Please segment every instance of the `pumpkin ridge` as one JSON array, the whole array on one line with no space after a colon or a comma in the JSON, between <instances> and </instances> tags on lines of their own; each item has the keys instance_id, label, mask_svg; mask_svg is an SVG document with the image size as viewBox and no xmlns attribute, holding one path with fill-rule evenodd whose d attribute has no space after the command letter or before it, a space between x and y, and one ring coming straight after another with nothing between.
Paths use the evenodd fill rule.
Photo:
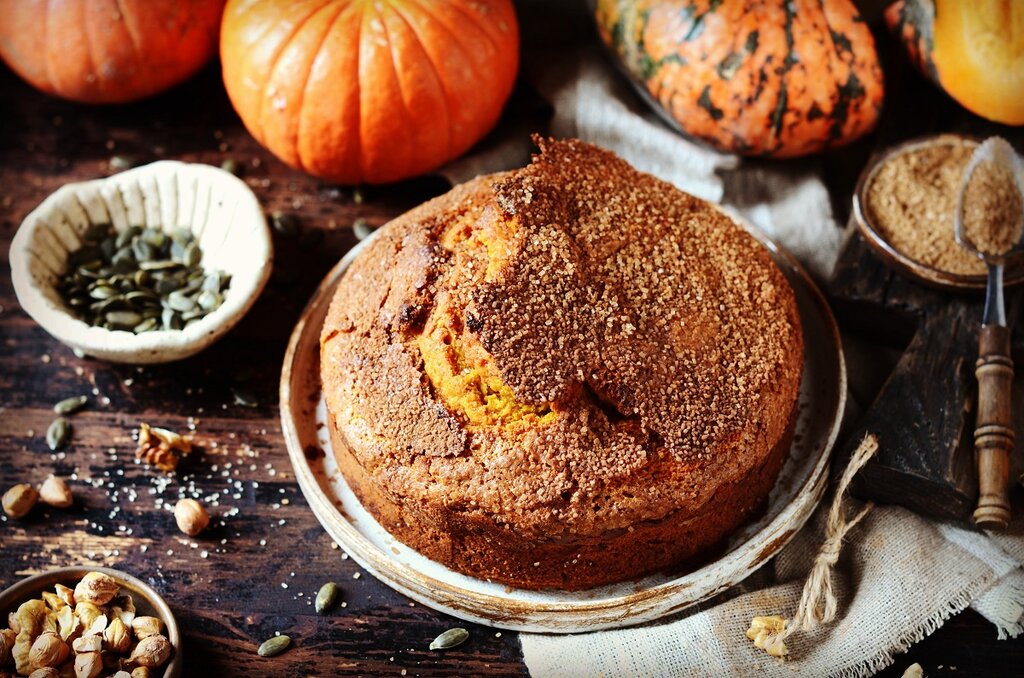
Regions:
<instances>
[{"instance_id":1,"label":"pumpkin ridge","mask_svg":"<svg viewBox=\"0 0 1024 678\"><path fill-rule=\"evenodd\" d=\"M256 119L260 128L259 140L266 139L264 121L266 106L268 98L266 95L267 89L270 84L279 61L291 42L310 19L326 6L330 4L333 0L325 0L322 4L313 9L307 15L297 22L291 33L281 41L275 53L269 62L266 77L262 86L257 90L260 94L259 113Z\"/></svg>"},{"instance_id":2,"label":"pumpkin ridge","mask_svg":"<svg viewBox=\"0 0 1024 678\"><path fill-rule=\"evenodd\" d=\"M89 11L88 7L83 3L79 3L79 8L82 13L81 22L85 39L85 56L89 65L88 73L94 77L98 77L98 63L93 53L93 47L92 32L90 28L92 14Z\"/></svg>"},{"instance_id":3,"label":"pumpkin ridge","mask_svg":"<svg viewBox=\"0 0 1024 678\"><path fill-rule=\"evenodd\" d=\"M303 84L296 102L296 109L301 111L312 74L320 51L336 25L338 20L346 10L353 8L353 4L341 3L335 16L331 18L310 60L308 68L303 78ZM307 166L302 157L300 141L302 137L303 118L300 114L297 121L293 144L295 151L295 157L301 171L308 172ZM316 10L313 15L333 3L329 2Z\"/></svg>"},{"instance_id":4,"label":"pumpkin ridge","mask_svg":"<svg viewBox=\"0 0 1024 678\"><path fill-rule=\"evenodd\" d=\"M113 0L114 5L116 10L122 18L122 22L126 33L127 33L130 45L137 58L141 59L141 52L137 38L132 28L125 9L122 5L121 0Z\"/></svg>"},{"instance_id":5,"label":"pumpkin ridge","mask_svg":"<svg viewBox=\"0 0 1024 678\"><path fill-rule=\"evenodd\" d=\"M396 61L395 48L388 30L386 21L375 2L372 8L374 19L380 23L383 37L387 45L387 51L389 56L388 63L390 63L401 103L401 107L396 106L395 111L402 114L404 121L403 130L409 130L413 119L407 98L407 94L403 88L402 78L399 73L399 65ZM406 171L409 166L417 166L415 160L416 144L408 144L414 149L405 156Z\"/></svg>"},{"instance_id":6,"label":"pumpkin ridge","mask_svg":"<svg viewBox=\"0 0 1024 678\"><path fill-rule=\"evenodd\" d=\"M471 56L470 52L458 38L457 31L453 31L449 26L436 15L432 15L428 8L424 8L419 0L411 0L418 8L432 18L439 30L443 30L451 39L451 44L455 46L459 54L463 56L463 60L467 63L469 69L475 81L486 81L486 78L481 78L476 64ZM456 144L453 139L455 135L452 126L452 120L449 115L449 128L450 148L459 148L461 153L464 148L460 138ZM452 110L448 97L455 95L450 89L442 76L441 81L444 86L445 95L448 111ZM455 101L456 107L459 102Z\"/></svg>"},{"instance_id":7,"label":"pumpkin ridge","mask_svg":"<svg viewBox=\"0 0 1024 678\"><path fill-rule=\"evenodd\" d=\"M56 92L57 86L53 75L53 71L50 58L51 52L48 50L44 50L44 58L46 74L46 78L49 84L50 90ZM49 44L49 32L51 20L51 8L52 0L46 0L46 4L44 12L43 44Z\"/></svg>"},{"instance_id":8,"label":"pumpkin ridge","mask_svg":"<svg viewBox=\"0 0 1024 678\"><path fill-rule=\"evenodd\" d=\"M421 46L423 54L430 65L430 71L433 76L435 86L440 95L440 99L444 106L446 125L443 126L446 134L446 155L452 156L451 111L446 88L437 66L414 22L410 21L399 6L390 6L396 15L406 24Z\"/></svg>"},{"instance_id":9,"label":"pumpkin ridge","mask_svg":"<svg viewBox=\"0 0 1024 678\"><path fill-rule=\"evenodd\" d=\"M479 33L484 36L490 45L492 50L497 53L498 49L498 45L487 30L487 26L476 21L477 16L470 12L465 11L462 6L447 0L443 0L445 5L451 8L453 11L462 15L466 18L467 23L471 24Z\"/></svg>"}]
</instances>

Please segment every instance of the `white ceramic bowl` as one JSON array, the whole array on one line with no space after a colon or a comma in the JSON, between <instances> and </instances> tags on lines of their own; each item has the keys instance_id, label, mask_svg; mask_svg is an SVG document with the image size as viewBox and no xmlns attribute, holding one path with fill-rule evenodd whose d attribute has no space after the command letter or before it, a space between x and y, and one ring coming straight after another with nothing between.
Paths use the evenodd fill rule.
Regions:
<instances>
[{"instance_id":1,"label":"white ceramic bowl","mask_svg":"<svg viewBox=\"0 0 1024 678\"><path fill-rule=\"evenodd\" d=\"M272 241L263 211L253 192L237 177L216 167L172 161L160 161L101 179L65 185L47 198L24 219L13 240L10 253L14 290L23 309L51 335L81 353L110 361L140 364L166 362L189 357L214 342L236 324L255 301L269 277L273 256ZM87 228L94 223L111 223L118 232L132 226L156 227L168 232L177 226L191 229L203 250L202 267L231 274L231 281L220 307L183 330L134 333L93 327L78 319L65 305L57 288L69 252L77 249Z\"/></svg>"}]
</instances>

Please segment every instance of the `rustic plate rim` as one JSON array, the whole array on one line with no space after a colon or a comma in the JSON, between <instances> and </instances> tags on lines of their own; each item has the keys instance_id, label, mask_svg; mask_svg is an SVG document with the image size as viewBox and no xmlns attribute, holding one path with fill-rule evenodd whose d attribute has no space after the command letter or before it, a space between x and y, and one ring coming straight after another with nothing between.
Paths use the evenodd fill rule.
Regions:
<instances>
[{"instance_id":1,"label":"rustic plate rim","mask_svg":"<svg viewBox=\"0 0 1024 678\"><path fill-rule=\"evenodd\" d=\"M673 596L689 588L689 584L680 585L680 580L693 573L612 599L550 603L530 602L528 611L515 613L499 610L511 602L506 598L466 590L400 564L378 549L349 522L320 485L306 458L293 414L292 382L296 380L297 353L311 317L322 304L328 304L338 281L351 263L382 231L383 227L356 245L328 272L306 305L289 339L283 363L279 395L282 431L296 478L314 514L325 530L359 564L390 587L432 608L475 622L511 630L565 633L625 626L661 617L699 602L692 599L676 605L670 604ZM836 364L836 401L831 423L811 472L794 494L794 498L762 530L769 531L792 509L799 514L782 536L770 544L770 553L762 554L752 566L743 565L737 548L703 567L737 561L731 571L742 580L761 567L793 538L819 503L827 485L830 456L838 437L846 400L847 376L839 329L823 294L799 261L745 218L729 208L713 205L745 228L773 257L774 263L800 279L830 336ZM619 612L604 623L566 627L528 621L529 614L549 615L570 613L579 616L613 610ZM654 616L634 618L633 606L656 597L666 600ZM420 581L418 588L377 566L384 565L411 570ZM456 602L467 598L473 600L472 610L455 606ZM702 596L701 601L727 587L721 587ZM489 617L473 611L480 609L493 613ZM336 524L329 524L322 513L329 514ZM344 536L338 538L335 528Z\"/></svg>"}]
</instances>

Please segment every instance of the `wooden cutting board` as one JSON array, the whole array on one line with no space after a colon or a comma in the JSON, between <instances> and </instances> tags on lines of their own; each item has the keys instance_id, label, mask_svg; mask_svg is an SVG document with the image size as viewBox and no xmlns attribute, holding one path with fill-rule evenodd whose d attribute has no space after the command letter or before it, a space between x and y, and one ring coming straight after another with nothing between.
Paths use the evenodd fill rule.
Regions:
<instances>
[{"instance_id":1,"label":"wooden cutting board","mask_svg":"<svg viewBox=\"0 0 1024 678\"><path fill-rule=\"evenodd\" d=\"M849 455L866 433L877 434L881 448L854 481L854 492L864 498L901 505L926 515L955 520L969 519L977 497L977 478L974 455L973 434L977 387L974 372L984 297L978 293L956 294L925 287L888 267L865 242L852 223L828 288L844 329L885 345L905 349L895 368L873 402L848 436L844 452ZM1020 324L1024 288L1007 293L1007 320L1013 334L1013 358L1017 368L1013 398L1014 427L1024 432L1024 324ZM1019 434L1011 466L1012 478L1019 476L1024 436Z\"/></svg>"}]
</instances>

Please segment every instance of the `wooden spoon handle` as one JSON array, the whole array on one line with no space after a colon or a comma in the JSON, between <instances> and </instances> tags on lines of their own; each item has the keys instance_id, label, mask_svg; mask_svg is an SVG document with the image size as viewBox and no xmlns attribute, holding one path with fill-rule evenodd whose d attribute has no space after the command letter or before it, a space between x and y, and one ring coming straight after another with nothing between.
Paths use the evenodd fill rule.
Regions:
<instances>
[{"instance_id":1,"label":"wooden spoon handle","mask_svg":"<svg viewBox=\"0 0 1024 678\"><path fill-rule=\"evenodd\" d=\"M980 332L979 353L975 371L979 392L976 425L974 434L979 476L979 499L974 515L975 524L989 528L1004 528L1010 520L1009 489L1009 459L1014 446L1015 435L1011 422L1011 388L1013 377L1013 363L1010 357L1010 334L1008 328L998 325L983 325Z\"/></svg>"}]
</instances>

